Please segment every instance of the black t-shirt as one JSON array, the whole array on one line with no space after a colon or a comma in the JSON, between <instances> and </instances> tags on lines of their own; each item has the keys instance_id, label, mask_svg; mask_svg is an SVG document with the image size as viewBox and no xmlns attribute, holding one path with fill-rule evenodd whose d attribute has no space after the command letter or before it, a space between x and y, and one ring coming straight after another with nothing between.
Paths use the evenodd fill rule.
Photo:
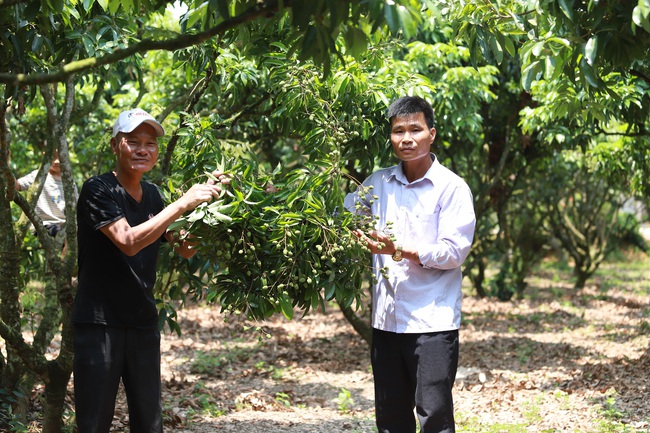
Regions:
<instances>
[{"instance_id":1,"label":"black t-shirt","mask_svg":"<svg viewBox=\"0 0 650 433\"><path fill-rule=\"evenodd\" d=\"M125 254L106 236L101 232L100 228L124 217L132 227L143 223L161 211L164 205L159 191L155 185L142 181L143 196L141 202L137 202L123 189L112 172L90 178L84 183L79 196L77 210L79 256L78 263L79 267L78 286L73 313L73 324L99 324L120 327L153 328L157 327L158 314L152 291L156 278L156 263L160 242L160 238L131 257Z\"/></svg>"}]
</instances>

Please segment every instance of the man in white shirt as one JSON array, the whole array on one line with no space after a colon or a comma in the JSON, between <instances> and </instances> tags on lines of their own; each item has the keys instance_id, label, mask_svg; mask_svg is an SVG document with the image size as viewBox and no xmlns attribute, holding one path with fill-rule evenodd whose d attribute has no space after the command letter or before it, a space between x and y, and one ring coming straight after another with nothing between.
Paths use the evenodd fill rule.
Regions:
<instances>
[{"instance_id":1,"label":"man in white shirt","mask_svg":"<svg viewBox=\"0 0 650 433\"><path fill-rule=\"evenodd\" d=\"M41 219L45 228L51 236L56 236L61 230L66 222L65 215L65 205L63 187L58 150L55 150L55 154L44 182L43 188L35 207L36 213ZM16 189L19 191L25 191L34 183L38 170L35 170L16 180ZM76 185L75 187L75 196L76 194Z\"/></svg>"},{"instance_id":2,"label":"man in white shirt","mask_svg":"<svg viewBox=\"0 0 650 433\"><path fill-rule=\"evenodd\" d=\"M357 231L357 236L366 241L371 252L375 277L372 318L373 334L371 357L375 386L376 421L379 433L414 433L417 425L412 411L416 407L421 431L425 433L455 432L452 392L458 363L459 339L458 334L461 318L461 266L469 253L474 234L475 218L471 190L461 178L441 165L431 149L436 133L432 107L426 100L416 97L403 97L393 102L387 111L391 126L390 138L395 154L401 161L399 165L379 170L363 182L363 186L346 197L345 206L349 211L373 215L376 229L368 233Z\"/></svg>"}]
</instances>

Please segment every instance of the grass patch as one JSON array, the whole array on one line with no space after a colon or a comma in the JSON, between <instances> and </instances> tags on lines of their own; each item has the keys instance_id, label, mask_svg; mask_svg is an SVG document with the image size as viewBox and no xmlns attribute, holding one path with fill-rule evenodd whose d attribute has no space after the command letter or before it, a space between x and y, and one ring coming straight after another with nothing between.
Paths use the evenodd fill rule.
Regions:
<instances>
[{"instance_id":1,"label":"grass patch","mask_svg":"<svg viewBox=\"0 0 650 433\"><path fill-rule=\"evenodd\" d=\"M343 414L348 414L352 411L354 404L350 391L342 387L336 400L337 402L338 411Z\"/></svg>"},{"instance_id":2,"label":"grass patch","mask_svg":"<svg viewBox=\"0 0 650 433\"><path fill-rule=\"evenodd\" d=\"M456 428L457 432L478 433L527 433L526 425L522 423L501 423L499 422L491 424L482 424L478 417L473 417L464 419L457 414L456 417Z\"/></svg>"},{"instance_id":3,"label":"grass patch","mask_svg":"<svg viewBox=\"0 0 650 433\"><path fill-rule=\"evenodd\" d=\"M226 348L222 351L208 351L210 352L197 351L195 357L192 361L190 367L190 372L196 374L213 374L216 369L222 368L230 364L238 362L244 362L258 351L258 347L246 347L226 345Z\"/></svg>"},{"instance_id":4,"label":"grass patch","mask_svg":"<svg viewBox=\"0 0 650 433\"><path fill-rule=\"evenodd\" d=\"M628 425L627 425L620 421L625 417L625 413L619 410L616 405L616 394L608 396L602 404L599 412L603 418L598 423L598 428L597 433L640 433L640 431Z\"/></svg>"},{"instance_id":5,"label":"grass patch","mask_svg":"<svg viewBox=\"0 0 650 433\"><path fill-rule=\"evenodd\" d=\"M270 377L274 380L279 381L283 379L284 373L284 369L276 367L276 366L268 364L264 361L260 361L255 364L256 371L257 369L261 374L266 375Z\"/></svg>"}]
</instances>

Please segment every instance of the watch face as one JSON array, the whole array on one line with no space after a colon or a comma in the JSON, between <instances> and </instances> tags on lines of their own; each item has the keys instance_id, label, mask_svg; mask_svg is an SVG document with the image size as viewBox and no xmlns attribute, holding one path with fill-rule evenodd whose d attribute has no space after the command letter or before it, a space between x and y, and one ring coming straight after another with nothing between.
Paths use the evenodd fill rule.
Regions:
<instances>
[{"instance_id":1,"label":"watch face","mask_svg":"<svg viewBox=\"0 0 650 433\"><path fill-rule=\"evenodd\" d=\"M402 259L402 250L398 248L392 256L393 260L396 261L401 261Z\"/></svg>"}]
</instances>

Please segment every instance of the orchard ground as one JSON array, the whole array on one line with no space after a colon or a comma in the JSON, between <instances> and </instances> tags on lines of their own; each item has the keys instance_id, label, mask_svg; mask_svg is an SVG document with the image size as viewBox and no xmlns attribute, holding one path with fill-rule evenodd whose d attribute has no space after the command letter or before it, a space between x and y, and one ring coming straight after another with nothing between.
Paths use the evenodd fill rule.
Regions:
<instances>
[{"instance_id":1,"label":"orchard ground","mask_svg":"<svg viewBox=\"0 0 650 433\"><path fill-rule=\"evenodd\" d=\"M649 432L650 418L650 258L640 255L625 256L604 265L582 291L573 290L570 270L555 263L541 267L529 283L524 299L505 302L466 295L464 300L459 374L454 389L458 432ZM183 335L163 335L163 400L166 431L184 433L230 432L251 433L292 432L296 433L375 432L372 378L367 345L348 324L336 306L289 321L280 316L258 323L220 314L218 308L195 304L178 312ZM126 403L120 393L113 431L128 432Z\"/></svg>"}]
</instances>

